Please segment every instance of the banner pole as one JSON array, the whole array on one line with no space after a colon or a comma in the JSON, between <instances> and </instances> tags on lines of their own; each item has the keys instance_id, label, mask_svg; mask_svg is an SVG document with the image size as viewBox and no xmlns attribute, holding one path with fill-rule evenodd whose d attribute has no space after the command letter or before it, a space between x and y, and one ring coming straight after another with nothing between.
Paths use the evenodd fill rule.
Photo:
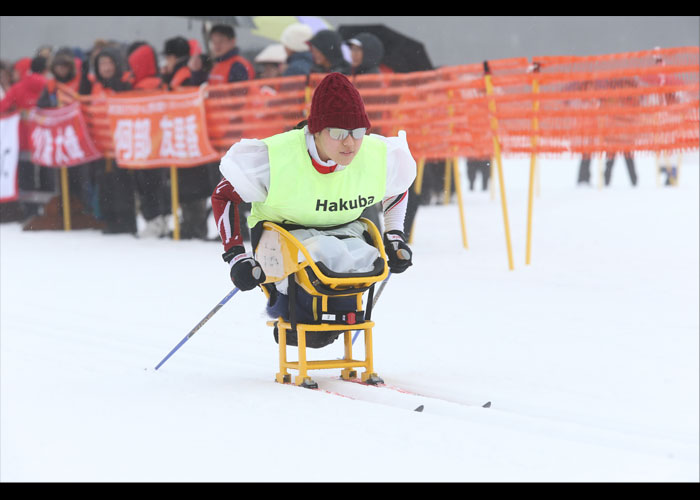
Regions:
<instances>
[{"instance_id":1,"label":"banner pole","mask_svg":"<svg viewBox=\"0 0 700 500\"><path fill-rule=\"evenodd\" d=\"M71 231L70 203L69 193L68 176L67 167L63 166L64 167L60 167L61 186L62 196L62 205L63 215L64 231Z\"/></svg>"},{"instance_id":2,"label":"banner pole","mask_svg":"<svg viewBox=\"0 0 700 500\"><path fill-rule=\"evenodd\" d=\"M502 162L500 146L497 134L497 120L495 116L496 109L494 101L492 97L489 101L489 109L492 114L491 119L491 125L493 133L493 138L494 154L496 158L503 217L508 258L509 270L514 270L510 233L504 183ZM484 61L484 65L485 75L484 74L487 95L493 96L493 89L490 72L488 66L488 61Z\"/></svg>"},{"instance_id":3,"label":"banner pole","mask_svg":"<svg viewBox=\"0 0 700 500\"><path fill-rule=\"evenodd\" d=\"M179 199L178 178L177 169L174 165L170 167L171 189L171 208L173 219L174 228L173 231L173 240L180 240L180 233L178 209L179 205Z\"/></svg>"}]
</instances>

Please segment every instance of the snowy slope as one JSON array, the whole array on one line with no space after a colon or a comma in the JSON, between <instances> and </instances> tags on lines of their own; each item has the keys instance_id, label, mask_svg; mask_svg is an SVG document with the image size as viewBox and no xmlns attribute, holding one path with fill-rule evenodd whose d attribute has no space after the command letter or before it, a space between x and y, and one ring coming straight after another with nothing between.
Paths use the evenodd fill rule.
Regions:
<instances>
[{"instance_id":1,"label":"snowy slope","mask_svg":"<svg viewBox=\"0 0 700 500\"><path fill-rule=\"evenodd\" d=\"M500 202L487 192L465 192L469 250L462 249L456 204L421 207L413 244L416 264L404 274L392 276L375 311L375 370L389 383L446 401L332 381L333 371L311 373L320 385L333 388L352 385L360 401L274 383L277 349L263 313L263 295L258 291L237 294L157 372L153 368L232 287L219 243L169 240L141 241L129 236L106 236L94 231L22 232L18 224L0 224L0 481L698 481L699 366L698 359L699 246L698 155L686 155L678 189L656 187L653 157L638 158L640 186L631 189L621 158L616 165L610 189L575 187L578 160L541 160L540 195L535 199L532 265L524 266L528 160L505 160L505 178L515 269L509 271ZM338 342L320 352L326 357L341 356ZM419 403L426 405L422 414L412 411Z\"/></svg>"}]
</instances>

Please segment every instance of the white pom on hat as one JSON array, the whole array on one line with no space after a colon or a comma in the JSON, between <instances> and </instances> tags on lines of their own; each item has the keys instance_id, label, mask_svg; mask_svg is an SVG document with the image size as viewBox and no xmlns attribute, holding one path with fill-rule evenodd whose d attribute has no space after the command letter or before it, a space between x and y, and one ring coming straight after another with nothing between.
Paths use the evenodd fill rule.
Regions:
<instances>
[{"instance_id":1,"label":"white pom on hat","mask_svg":"<svg viewBox=\"0 0 700 500\"><path fill-rule=\"evenodd\" d=\"M310 26L300 23L295 23L286 27L282 33L279 41L286 47L295 52L304 52L310 50L306 42L312 38L313 34L312 28Z\"/></svg>"}]
</instances>

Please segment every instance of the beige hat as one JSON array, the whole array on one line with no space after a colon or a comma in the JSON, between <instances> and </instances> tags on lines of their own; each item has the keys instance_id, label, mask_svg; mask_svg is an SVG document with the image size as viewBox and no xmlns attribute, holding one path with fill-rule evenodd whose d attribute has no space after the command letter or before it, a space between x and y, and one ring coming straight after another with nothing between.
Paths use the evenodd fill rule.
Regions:
<instances>
[{"instance_id":1,"label":"beige hat","mask_svg":"<svg viewBox=\"0 0 700 500\"><path fill-rule=\"evenodd\" d=\"M263 64L264 63L282 63L286 62L287 58L287 54L282 44L271 44L264 49L255 57L254 62Z\"/></svg>"},{"instance_id":2,"label":"beige hat","mask_svg":"<svg viewBox=\"0 0 700 500\"><path fill-rule=\"evenodd\" d=\"M295 52L304 52L310 50L306 42L312 38L313 32L310 26L299 23L295 23L286 27L282 33L280 39L281 43L286 47Z\"/></svg>"}]
</instances>

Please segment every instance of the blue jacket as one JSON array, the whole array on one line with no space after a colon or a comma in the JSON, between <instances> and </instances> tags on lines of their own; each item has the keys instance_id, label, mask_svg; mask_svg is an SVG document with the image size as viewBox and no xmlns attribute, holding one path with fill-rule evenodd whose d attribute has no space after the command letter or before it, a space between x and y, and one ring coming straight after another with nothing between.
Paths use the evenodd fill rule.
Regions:
<instances>
[{"instance_id":1,"label":"blue jacket","mask_svg":"<svg viewBox=\"0 0 700 500\"><path fill-rule=\"evenodd\" d=\"M310 51L305 52L298 52L290 55L287 60L288 65L282 76L309 75L313 64L313 59Z\"/></svg>"}]
</instances>

